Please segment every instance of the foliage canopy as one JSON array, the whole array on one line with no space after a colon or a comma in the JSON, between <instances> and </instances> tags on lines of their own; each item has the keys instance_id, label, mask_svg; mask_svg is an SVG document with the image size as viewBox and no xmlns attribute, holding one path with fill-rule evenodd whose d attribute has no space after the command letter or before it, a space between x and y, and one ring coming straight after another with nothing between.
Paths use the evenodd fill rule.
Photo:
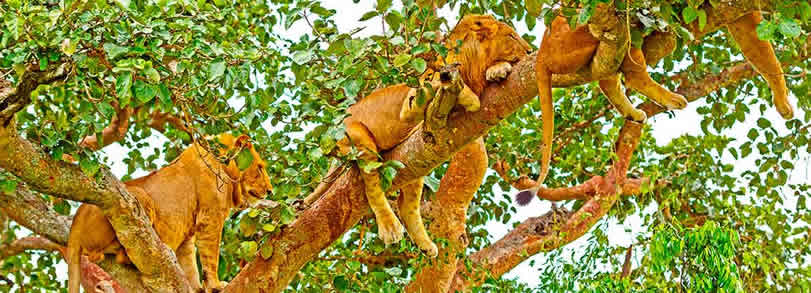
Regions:
<instances>
[{"instance_id":1,"label":"foliage canopy","mask_svg":"<svg viewBox=\"0 0 811 293\"><path fill-rule=\"evenodd\" d=\"M446 55L448 49L437 41L437 32L447 32L462 14L473 13L492 14L501 20L539 33L522 36L536 47L540 42L540 25L558 8L574 22L585 23L600 0L561 1L527 0L438 1L452 17L437 17L414 1L379 0L350 27L340 26L342 13L362 5L314 1L176 0L118 1L12 0L0 2L0 71L7 87L20 84L24 72L65 66L67 74L57 82L40 86L32 95L31 105L17 115L17 128L27 139L42 145L55 160L71 154L87 176L94 176L113 162L125 164L124 180L171 162L192 140L227 131L249 134L268 165L275 191L269 198L281 205L235 213L225 225L219 276L228 281L238 274L242 262L272 254L266 241L296 219L298 204L324 177L332 159L327 155L344 134L341 122L348 106L377 88L403 82L413 84L436 55ZM536 275L540 291L626 292L666 290L700 292L811 291L811 217L807 177L811 115L811 80L807 77L811 24L811 4L801 0L774 0L756 31L761 39L771 41L786 69L786 77L799 114L791 121L776 120L767 84L759 77L735 82L691 104L694 116L676 112L649 121L630 167L629 178L651 178L642 195L622 197L576 250L555 250L531 261L534 270L521 275ZM289 285L288 292L397 292L425 265L416 247L407 240L387 249L376 236L373 220L363 220L305 267ZM623 123L594 83L555 91L558 132L555 164L545 185L555 187L574 186L602 173L614 158L614 142ZM705 0L615 1L619 12L638 18L646 27L632 35L635 46L647 30L668 30L679 34L677 50L651 75L673 90L685 81L700 82L742 62L736 43L720 31L694 41L682 23L706 23ZM541 140L538 104L533 101L504 120L485 137L490 162L508 162L511 176L537 174ZM491 223L515 223L518 210L511 202L512 188L494 172L489 172L469 207L467 221L470 254L492 244ZM28 251L0 260L0 290L57 290L66 284L56 269L62 257L56 252ZM126 135L119 142L127 152L122 158L79 146L84 136L100 136L119 111L128 107L134 109ZM633 234L631 278L619 277L628 247L611 242L605 230L615 223L641 225L641 232ZM698 116L698 128L668 141L654 139L658 123ZM532 291L532 286L500 276L487 281L475 292ZM0 245L9 244L28 233L21 225L4 217L0 209ZM22 182L10 173L0 171L0 193L12 193ZM77 203L41 194L61 215L69 215ZM435 170L426 182L427 198L436 191L446 165ZM390 162L376 167L390 183L396 174L398 164ZM562 205L576 210L584 201L567 201ZM385 31L384 35L367 33L373 26ZM370 262L371 257L389 256L383 262ZM306 28L299 36L287 32ZM646 98L634 95L637 104Z\"/></svg>"}]
</instances>

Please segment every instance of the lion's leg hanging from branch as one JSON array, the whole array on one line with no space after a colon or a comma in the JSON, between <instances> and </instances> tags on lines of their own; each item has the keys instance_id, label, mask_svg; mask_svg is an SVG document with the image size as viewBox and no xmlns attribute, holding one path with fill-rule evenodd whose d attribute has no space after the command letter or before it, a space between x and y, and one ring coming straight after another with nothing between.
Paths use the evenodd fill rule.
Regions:
<instances>
[{"instance_id":1,"label":"lion's leg hanging from branch","mask_svg":"<svg viewBox=\"0 0 811 293\"><path fill-rule=\"evenodd\" d=\"M777 59L772 45L767 41L759 40L756 29L762 18L760 12L753 12L742 17L727 25L728 31L740 48L747 61L762 75L769 85L773 93L773 100L776 107L781 116L786 119L791 119L793 116L793 110L788 100L788 91L780 62Z\"/></svg>"}]
</instances>

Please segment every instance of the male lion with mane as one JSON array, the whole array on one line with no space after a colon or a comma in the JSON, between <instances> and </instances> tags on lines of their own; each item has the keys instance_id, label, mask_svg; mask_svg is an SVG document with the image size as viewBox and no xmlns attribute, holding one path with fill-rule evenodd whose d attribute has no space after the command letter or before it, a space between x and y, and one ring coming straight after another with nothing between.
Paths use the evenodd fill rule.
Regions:
<instances>
[{"instance_id":1,"label":"male lion with mane","mask_svg":"<svg viewBox=\"0 0 811 293\"><path fill-rule=\"evenodd\" d=\"M466 86L459 95L458 106L468 111L477 111L479 107L478 97L489 82L505 78L511 69L511 65L527 55L533 49L508 25L498 21L493 16L469 15L463 18L446 37L445 46L450 49L446 59L438 61L438 65L459 63L459 75ZM400 144L428 118L424 116L424 110L432 101L417 106L415 98L416 91L403 83L376 90L353 105L346 111L352 115L344 119L347 137L338 142L339 152L345 154L355 147L361 150L360 159L368 161L379 161L378 153L391 149ZM386 245L402 239L403 227L391 208L382 188L377 170L360 173L365 185L365 194L375 216L378 227L378 235ZM402 198L399 210L409 235L419 248L433 258L438 252L437 246L433 243L424 228L419 209L424 180L420 178L407 183L401 187ZM314 202L332 185L332 180L325 180L305 200L306 205ZM440 78L429 71L424 74L422 79L435 85ZM333 168L328 172L327 179L340 173L341 168ZM481 138L474 143L482 143Z\"/></svg>"}]
</instances>

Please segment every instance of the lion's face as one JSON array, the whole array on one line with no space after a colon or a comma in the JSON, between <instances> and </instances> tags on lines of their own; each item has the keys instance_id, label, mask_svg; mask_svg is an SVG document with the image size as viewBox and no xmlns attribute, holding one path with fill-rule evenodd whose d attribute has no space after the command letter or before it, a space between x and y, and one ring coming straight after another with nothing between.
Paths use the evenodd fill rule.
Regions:
<instances>
[{"instance_id":1,"label":"lion's face","mask_svg":"<svg viewBox=\"0 0 811 293\"><path fill-rule=\"evenodd\" d=\"M249 136L243 135L235 138L229 134L223 134L218 137L219 142L223 144L229 150L233 150L237 152L248 149L253 159L251 165L247 168L241 171L238 167L234 159L230 161L226 169L231 178L237 181L235 190L232 196L234 206L238 208L244 208L249 206L259 200L264 199L269 192L272 191L272 186L266 170L267 163L261 157L250 142Z\"/></svg>"},{"instance_id":2,"label":"lion's face","mask_svg":"<svg viewBox=\"0 0 811 293\"><path fill-rule=\"evenodd\" d=\"M245 196L242 205L249 205L254 203L259 200L264 199L268 193L272 192L272 186L266 170L267 163L261 158L252 145L250 145L250 151L253 157L253 161L250 167L243 171L242 174L240 183Z\"/></svg>"},{"instance_id":3,"label":"lion's face","mask_svg":"<svg viewBox=\"0 0 811 293\"><path fill-rule=\"evenodd\" d=\"M467 15L460 21L448 35L445 44L449 48L448 63L457 62L461 63L461 70L465 81L475 93L480 94L486 84L485 73L488 68L500 62L514 63L531 53L532 47L524 40L507 24L496 20L492 15Z\"/></svg>"}]
</instances>

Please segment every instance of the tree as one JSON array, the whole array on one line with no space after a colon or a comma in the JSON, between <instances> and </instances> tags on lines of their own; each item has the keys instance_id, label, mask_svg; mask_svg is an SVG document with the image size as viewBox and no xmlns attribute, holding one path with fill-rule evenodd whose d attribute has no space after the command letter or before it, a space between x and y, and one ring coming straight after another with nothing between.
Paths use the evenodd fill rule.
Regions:
<instances>
[{"instance_id":1,"label":"tree","mask_svg":"<svg viewBox=\"0 0 811 293\"><path fill-rule=\"evenodd\" d=\"M160 243L138 202L121 187L135 172L155 169L197 138L226 131L248 133L268 163L274 186L272 204L235 213L225 225L219 274L230 282L225 292L362 291L532 290L524 284L501 276L541 251L548 256L537 272L543 291L641 291L654 289L746 292L772 289L806 293L811 286L808 258L811 254L807 183L787 183L795 165L808 157L811 119L808 78L811 6L805 1L788 0L756 1L615 1L617 12L642 25L641 31L668 30L679 33L677 51L664 60L657 80L689 99L701 116L701 134L683 135L665 144L652 139L657 127L622 120L586 76L567 76L558 78L556 95L558 116L554 167L540 196L562 206L523 221L502 238L492 242L484 225L489 221L508 222L515 213L509 186L528 186L538 169L540 134L533 65L534 53L517 64L507 81L484 90L481 111L450 116L447 129L429 141L419 131L382 156L403 163L379 166L392 190L408 179L428 174L423 211L441 256L428 260L408 241L386 248L378 238L355 167L340 175L323 197L310 207L300 203L324 177L332 159L327 154L343 134L341 123L347 107L373 89L401 82L413 84L434 56L448 52L436 38L457 20L437 17L436 8L451 7L460 13L489 13L504 21L533 28L558 7L576 22L585 23L597 1L416 1L399 4L381 0L357 22L359 26L383 25L387 34L361 37L335 23L341 12L316 1L96 1L9 1L0 4L3 17L0 51L0 288L53 290L65 286L56 269L69 230L71 209L81 201L102 207L135 266L82 262L85 289L189 292L174 255ZM798 110L797 118L784 122L761 117L773 111L766 84L742 58L734 42L720 32L693 39L682 23L713 24L706 5L727 5L723 13L766 11L757 33L775 45ZM637 215L644 230L628 248L610 244L604 231L609 220L623 221ZM561 256L560 248L589 234L579 256ZM100 151L114 142L129 150L125 158L105 158ZM639 105L651 118L674 114L646 100ZM280 33L296 24L306 24L312 31L295 40ZM127 174L117 179L106 166L114 160L127 164ZM732 136L734 129L751 125L745 136ZM743 160L755 160L752 168L736 165ZM633 30L631 44L639 45L638 30ZM154 148L154 154L145 157L139 149ZM537 46L540 36L524 35ZM155 137L166 137L166 144L154 144ZM484 144L469 144L482 136Z\"/></svg>"}]
</instances>

